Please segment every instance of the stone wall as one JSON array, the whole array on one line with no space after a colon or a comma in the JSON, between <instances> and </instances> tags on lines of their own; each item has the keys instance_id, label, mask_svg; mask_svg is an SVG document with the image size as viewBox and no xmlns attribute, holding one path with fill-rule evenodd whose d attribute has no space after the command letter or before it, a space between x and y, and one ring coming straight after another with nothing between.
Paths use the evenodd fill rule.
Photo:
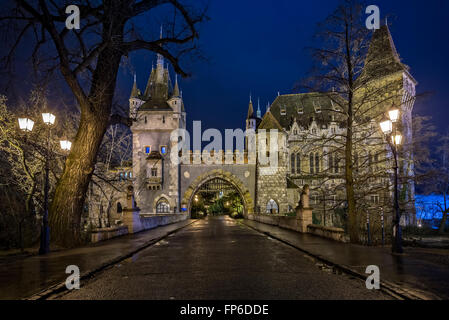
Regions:
<instances>
[{"instance_id":1,"label":"stone wall","mask_svg":"<svg viewBox=\"0 0 449 320\"><path fill-rule=\"evenodd\" d=\"M190 217L186 214L178 214L180 213L172 214L162 214L158 215L152 214L141 214L139 210L134 210L124 209L124 223L128 228L128 233L135 233L146 230L152 229L157 227L174 223L186 220Z\"/></svg>"},{"instance_id":2,"label":"stone wall","mask_svg":"<svg viewBox=\"0 0 449 320\"><path fill-rule=\"evenodd\" d=\"M91 235L91 243L95 243L106 240L121 236L128 234L128 228L125 226L118 226L120 227L115 227L96 229L92 230Z\"/></svg>"},{"instance_id":3,"label":"stone wall","mask_svg":"<svg viewBox=\"0 0 449 320\"><path fill-rule=\"evenodd\" d=\"M349 242L349 240L343 229L339 228L331 227L316 225L308 225L307 229L309 234L310 233L321 237L327 238L341 242L345 242L345 243Z\"/></svg>"}]
</instances>

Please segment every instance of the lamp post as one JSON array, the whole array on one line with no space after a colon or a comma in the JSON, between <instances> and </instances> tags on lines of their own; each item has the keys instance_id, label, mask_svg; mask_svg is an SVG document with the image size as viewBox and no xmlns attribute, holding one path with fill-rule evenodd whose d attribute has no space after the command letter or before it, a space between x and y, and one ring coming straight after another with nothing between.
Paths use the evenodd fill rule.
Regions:
<instances>
[{"instance_id":1,"label":"lamp post","mask_svg":"<svg viewBox=\"0 0 449 320\"><path fill-rule=\"evenodd\" d=\"M53 125L55 121L55 117L53 114L46 112L48 113L42 113L43 122L47 125L47 133L45 165L45 173L44 196L44 211L42 224L41 239L39 251L39 254L46 254L50 252L49 243L49 237L50 235L48 223L48 204L49 182L49 160L50 152L51 130L51 125Z\"/></svg>"},{"instance_id":2,"label":"lamp post","mask_svg":"<svg viewBox=\"0 0 449 320\"><path fill-rule=\"evenodd\" d=\"M402 244L402 234L401 230L400 221L401 215L399 206L398 177L398 149L402 141L402 135L397 132L397 123L399 119L400 114L399 109L393 109L388 112L389 117L390 118L380 123L381 131L386 135L387 139L386 139L392 151L394 158L394 207L395 215L393 221L393 226L392 253L403 253Z\"/></svg>"},{"instance_id":3,"label":"lamp post","mask_svg":"<svg viewBox=\"0 0 449 320\"><path fill-rule=\"evenodd\" d=\"M55 121L55 116L52 114L47 112L42 114L43 121L47 127L48 131L47 132L45 164L45 172L44 195L44 211L42 223L41 237L40 242L39 254L45 254L49 252L49 231L48 220L49 176L49 159L51 150L51 125L53 125ZM20 129L25 132L31 132L34 126L34 121L28 118L19 118L18 120ZM61 140L60 143L61 149L65 151L70 151L72 143L67 140Z\"/></svg>"}]
</instances>

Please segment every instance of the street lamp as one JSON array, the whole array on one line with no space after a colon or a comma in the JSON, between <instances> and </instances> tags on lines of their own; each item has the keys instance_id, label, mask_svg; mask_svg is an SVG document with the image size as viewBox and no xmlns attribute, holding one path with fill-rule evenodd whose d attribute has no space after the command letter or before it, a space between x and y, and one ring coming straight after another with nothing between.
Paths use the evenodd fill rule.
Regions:
<instances>
[{"instance_id":1,"label":"street lamp","mask_svg":"<svg viewBox=\"0 0 449 320\"><path fill-rule=\"evenodd\" d=\"M30 119L26 118L19 118L18 120L19 124L19 128L23 131L27 132L31 132L33 128L35 122Z\"/></svg>"},{"instance_id":2,"label":"street lamp","mask_svg":"<svg viewBox=\"0 0 449 320\"><path fill-rule=\"evenodd\" d=\"M61 149L65 151L70 151L72 143L70 141L66 140L61 140L60 143Z\"/></svg>"},{"instance_id":3,"label":"street lamp","mask_svg":"<svg viewBox=\"0 0 449 320\"><path fill-rule=\"evenodd\" d=\"M42 113L43 122L47 125L48 130L47 139L47 144L45 162L45 173L44 196L44 212L42 224L41 239L39 251L39 254L46 254L50 252L49 244L49 240L50 232L48 224L48 210L49 178L49 160L50 154L51 128L50 126L54 124L55 120L55 116L48 112L44 112L46 113Z\"/></svg>"},{"instance_id":4,"label":"street lamp","mask_svg":"<svg viewBox=\"0 0 449 320\"><path fill-rule=\"evenodd\" d=\"M389 119L381 122L380 125L382 131L386 136L386 140L390 147L392 151L394 158L394 202L395 216L393 220L393 228L392 251L394 253L403 253L402 244L402 238L400 222L401 215L399 206L398 191L398 149L402 142L402 135L397 132L397 125L400 115L399 109L394 109L388 111Z\"/></svg>"}]
</instances>

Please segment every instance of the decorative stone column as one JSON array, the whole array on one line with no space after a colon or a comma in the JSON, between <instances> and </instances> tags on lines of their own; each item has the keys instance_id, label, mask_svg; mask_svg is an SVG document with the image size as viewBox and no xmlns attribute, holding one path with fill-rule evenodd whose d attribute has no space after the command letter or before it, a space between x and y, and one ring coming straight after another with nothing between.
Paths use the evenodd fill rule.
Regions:
<instances>
[{"instance_id":1,"label":"decorative stone column","mask_svg":"<svg viewBox=\"0 0 449 320\"><path fill-rule=\"evenodd\" d=\"M126 203L126 207L123 210L123 222L128 228L128 233L135 233L141 231L143 228L141 223L140 214L140 210L137 206L135 200L132 186L128 186Z\"/></svg>"},{"instance_id":2,"label":"decorative stone column","mask_svg":"<svg viewBox=\"0 0 449 320\"><path fill-rule=\"evenodd\" d=\"M309 196L310 192L309 187L308 185L305 185L302 191L300 196L300 200L298 205L296 208L296 217L297 221L298 231L302 233L307 233L308 231L307 226L312 224L312 209L309 204Z\"/></svg>"}]
</instances>

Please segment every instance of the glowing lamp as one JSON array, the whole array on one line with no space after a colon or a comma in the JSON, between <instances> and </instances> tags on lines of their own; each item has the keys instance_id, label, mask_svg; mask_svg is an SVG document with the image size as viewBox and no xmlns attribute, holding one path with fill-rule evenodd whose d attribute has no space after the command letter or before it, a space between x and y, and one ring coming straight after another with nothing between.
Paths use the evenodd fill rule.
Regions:
<instances>
[{"instance_id":1,"label":"glowing lamp","mask_svg":"<svg viewBox=\"0 0 449 320\"><path fill-rule=\"evenodd\" d=\"M399 110L400 109L393 109L389 111L389 116L391 121L393 122L397 122L399 118L400 113Z\"/></svg>"},{"instance_id":2,"label":"glowing lamp","mask_svg":"<svg viewBox=\"0 0 449 320\"><path fill-rule=\"evenodd\" d=\"M34 121L30 120L32 119L24 118L19 118L18 120L19 124L19 128L24 131L28 132L32 131L34 125Z\"/></svg>"},{"instance_id":3,"label":"glowing lamp","mask_svg":"<svg viewBox=\"0 0 449 320\"><path fill-rule=\"evenodd\" d=\"M402 135L395 135L397 136L392 136L392 140L393 144L398 145L400 145L402 141Z\"/></svg>"},{"instance_id":4,"label":"glowing lamp","mask_svg":"<svg viewBox=\"0 0 449 320\"><path fill-rule=\"evenodd\" d=\"M42 113L43 122L48 125L53 125L55 121L55 116L53 114L49 113Z\"/></svg>"},{"instance_id":5,"label":"glowing lamp","mask_svg":"<svg viewBox=\"0 0 449 320\"><path fill-rule=\"evenodd\" d=\"M67 151L69 151L71 148L72 143L70 141L66 140L61 140L60 143L61 149Z\"/></svg>"},{"instance_id":6,"label":"glowing lamp","mask_svg":"<svg viewBox=\"0 0 449 320\"><path fill-rule=\"evenodd\" d=\"M392 131L392 122L391 120L387 120L380 123L380 125L381 129L384 134L390 134Z\"/></svg>"}]
</instances>

